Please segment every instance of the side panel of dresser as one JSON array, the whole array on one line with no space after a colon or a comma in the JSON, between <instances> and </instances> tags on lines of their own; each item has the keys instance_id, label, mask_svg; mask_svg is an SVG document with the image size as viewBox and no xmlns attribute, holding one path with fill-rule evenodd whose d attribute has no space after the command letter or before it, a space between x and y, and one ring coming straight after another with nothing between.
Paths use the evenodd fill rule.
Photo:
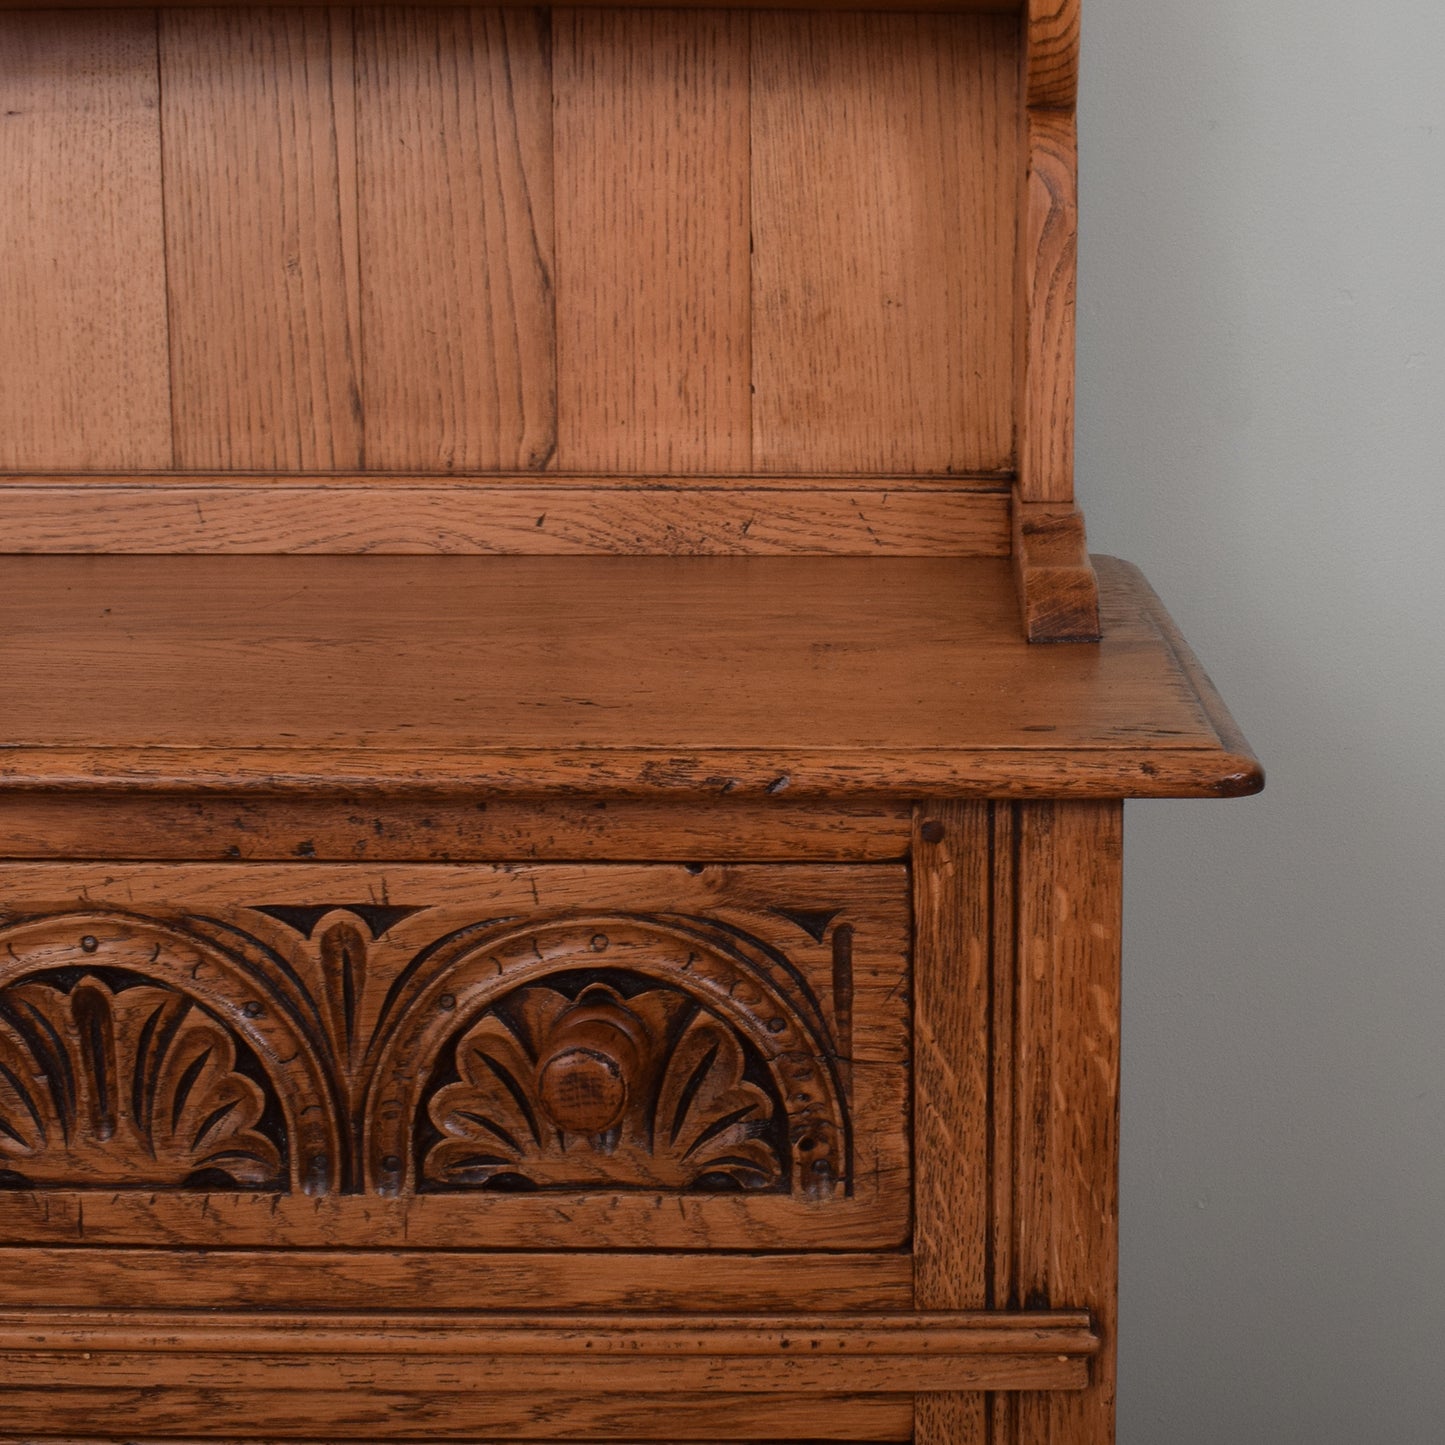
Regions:
<instances>
[{"instance_id":1,"label":"side panel of dresser","mask_svg":"<svg viewBox=\"0 0 1445 1445\"><path fill-rule=\"evenodd\" d=\"M1122 804L1045 802L1024 804L953 803L921 806L915 820L915 1304L918 1309L1087 1309L1101 1341L1085 1392L1012 1395L922 1394L916 1404L916 1445L1108 1445L1114 1438Z\"/></svg>"}]
</instances>

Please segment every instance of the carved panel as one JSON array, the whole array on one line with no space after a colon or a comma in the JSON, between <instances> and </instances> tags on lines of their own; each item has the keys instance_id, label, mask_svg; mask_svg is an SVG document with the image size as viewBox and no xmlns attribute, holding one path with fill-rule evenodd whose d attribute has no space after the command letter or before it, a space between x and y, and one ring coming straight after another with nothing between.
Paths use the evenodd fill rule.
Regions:
<instances>
[{"instance_id":1,"label":"carved panel","mask_svg":"<svg viewBox=\"0 0 1445 1445\"><path fill-rule=\"evenodd\" d=\"M224 1025L180 991L122 977L113 983L89 973L75 980L50 972L0 990L0 1181L34 1187L59 1183L82 1183L108 1188L209 1186L267 1189L282 1188L284 1146L275 1129L258 1128L275 1103L265 1081L241 1064L251 1053Z\"/></svg>"},{"instance_id":2,"label":"carved panel","mask_svg":"<svg viewBox=\"0 0 1445 1445\"><path fill-rule=\"evenodd\" d=\"M8 1227L7 1195L54 1191L95 1191L86 1220L125 1218L115 1238L144 1237L144 1212L126 1209L126 1192L203 1197L202 1213L180 1210L166 1237L207 1237L212 1216L276 1237L324 1243L384 1226L445 1232L446 1217L516 1231L504 1197L528 1194L613 1211L593 1229L635 1243L627 1197L737 1200L750 1214L683 1205L679 1238L704 1243L722 1222L758 1241L823 1206L849 1217L905 1218L906 900L901 869L588 868L110 867L7 865L0 870L0 1227ZM266 1222L220 1202L225 1194L309 1195L318 1207L273 1206ZM866 904L818 897L830 875L869 883ZM573 1218L571 1203L542 1221Z\"/></svg>"},{"instance_id":3,"label":"carved panel","mask_svg":"<svg viewBox=\"0 0 1445 1445\"><path fill-rule=\"evenodd\" d=\"M736 1031L682 989L649 987L633 975L562 990L542 985L524 988L498 1002L455 1043L457 1079L431 1093L427 1115L441 1138L427 1149L420 1169L423 1185L514 1187L624 1185L662 1189L777 1189L783 1182L787 1142L779 1136L782 1111L762 1061Z\"/></svg>"}]
</instances>

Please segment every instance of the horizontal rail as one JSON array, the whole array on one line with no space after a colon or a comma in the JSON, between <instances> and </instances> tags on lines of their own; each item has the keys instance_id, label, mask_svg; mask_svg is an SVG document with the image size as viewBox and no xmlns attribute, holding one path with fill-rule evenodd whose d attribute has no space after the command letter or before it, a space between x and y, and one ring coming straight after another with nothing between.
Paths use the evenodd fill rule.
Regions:
<instances>
[{"instance_id":1,"label":"horizontal rail","mask_svg":"<svg viewBox=\"0 0 1445 1445\"><path fill-rule=\"evenodd\" d=\"M0 479L0 553L128 554L775 555L1006 557L1010 546L1010 502L1007 490L960 483L814 481L676 480L582 481L562 478L516 484L488 480L350 479L311 480L126 479Z\"/></svg>"},{"instance_id":2,"label":"horizontal rail","mask_svg":"<svg viewBox=\"0 0 1445 1445\"><path fill-rule=\"evenodd\" d=\"M659 1315L535 1316L414 1316L190 1315L180 1312L29 1312L0 1314L0 1370L9 1389L54 1386L145 1388L158 1383L200 1389L444 1389L462 1394L553 1389L670 1392L729 1390L835 1393L1084 1388L1088 1381L1088 1362L1101 1346L1087 1315L1079 1312L724 1316Z\"/></svg>"}]
</instances>

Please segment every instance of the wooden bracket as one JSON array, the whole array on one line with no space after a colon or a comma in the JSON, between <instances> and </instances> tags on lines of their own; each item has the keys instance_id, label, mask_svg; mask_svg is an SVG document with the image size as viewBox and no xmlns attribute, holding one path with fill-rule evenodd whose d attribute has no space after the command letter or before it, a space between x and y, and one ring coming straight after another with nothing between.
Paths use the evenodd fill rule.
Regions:
<instances>
[{"instance_id":1,"label":"wooden bracket","mask_svg":"<svg viewBox=\"0 0 1445 1445\"><path fill-rule=\"evenodd\" d=\"M1030 642L1099 642L1101 635L1098 580L1088 553L1082 513L1073 504L1023 501L1016 489L1013 518L1013 553L1016 584L1026 635Z\"/></svg>"}]
</instances>

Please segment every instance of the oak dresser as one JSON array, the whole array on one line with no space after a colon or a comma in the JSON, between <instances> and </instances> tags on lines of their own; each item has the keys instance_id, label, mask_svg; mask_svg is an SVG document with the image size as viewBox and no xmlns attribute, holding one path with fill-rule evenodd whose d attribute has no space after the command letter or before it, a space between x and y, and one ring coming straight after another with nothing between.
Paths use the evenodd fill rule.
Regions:
<instances>
[{"instance_id":1,"label":"oak dresser","mask_svg":"<svg viewBox=\"0 0 1445 1445\"><path fill-rule=\"evenodd\" d=\"M1078 0L841 1L816 8L133 7L0 9L0 678L0 1440L89 1442L914 1441L921 1445L1104 1445L1113 1439L1122 800L1250 794L1263 776L1210 685L1137 571L1087 553L1072 477Z\"/></svg>"}]
</instances>

